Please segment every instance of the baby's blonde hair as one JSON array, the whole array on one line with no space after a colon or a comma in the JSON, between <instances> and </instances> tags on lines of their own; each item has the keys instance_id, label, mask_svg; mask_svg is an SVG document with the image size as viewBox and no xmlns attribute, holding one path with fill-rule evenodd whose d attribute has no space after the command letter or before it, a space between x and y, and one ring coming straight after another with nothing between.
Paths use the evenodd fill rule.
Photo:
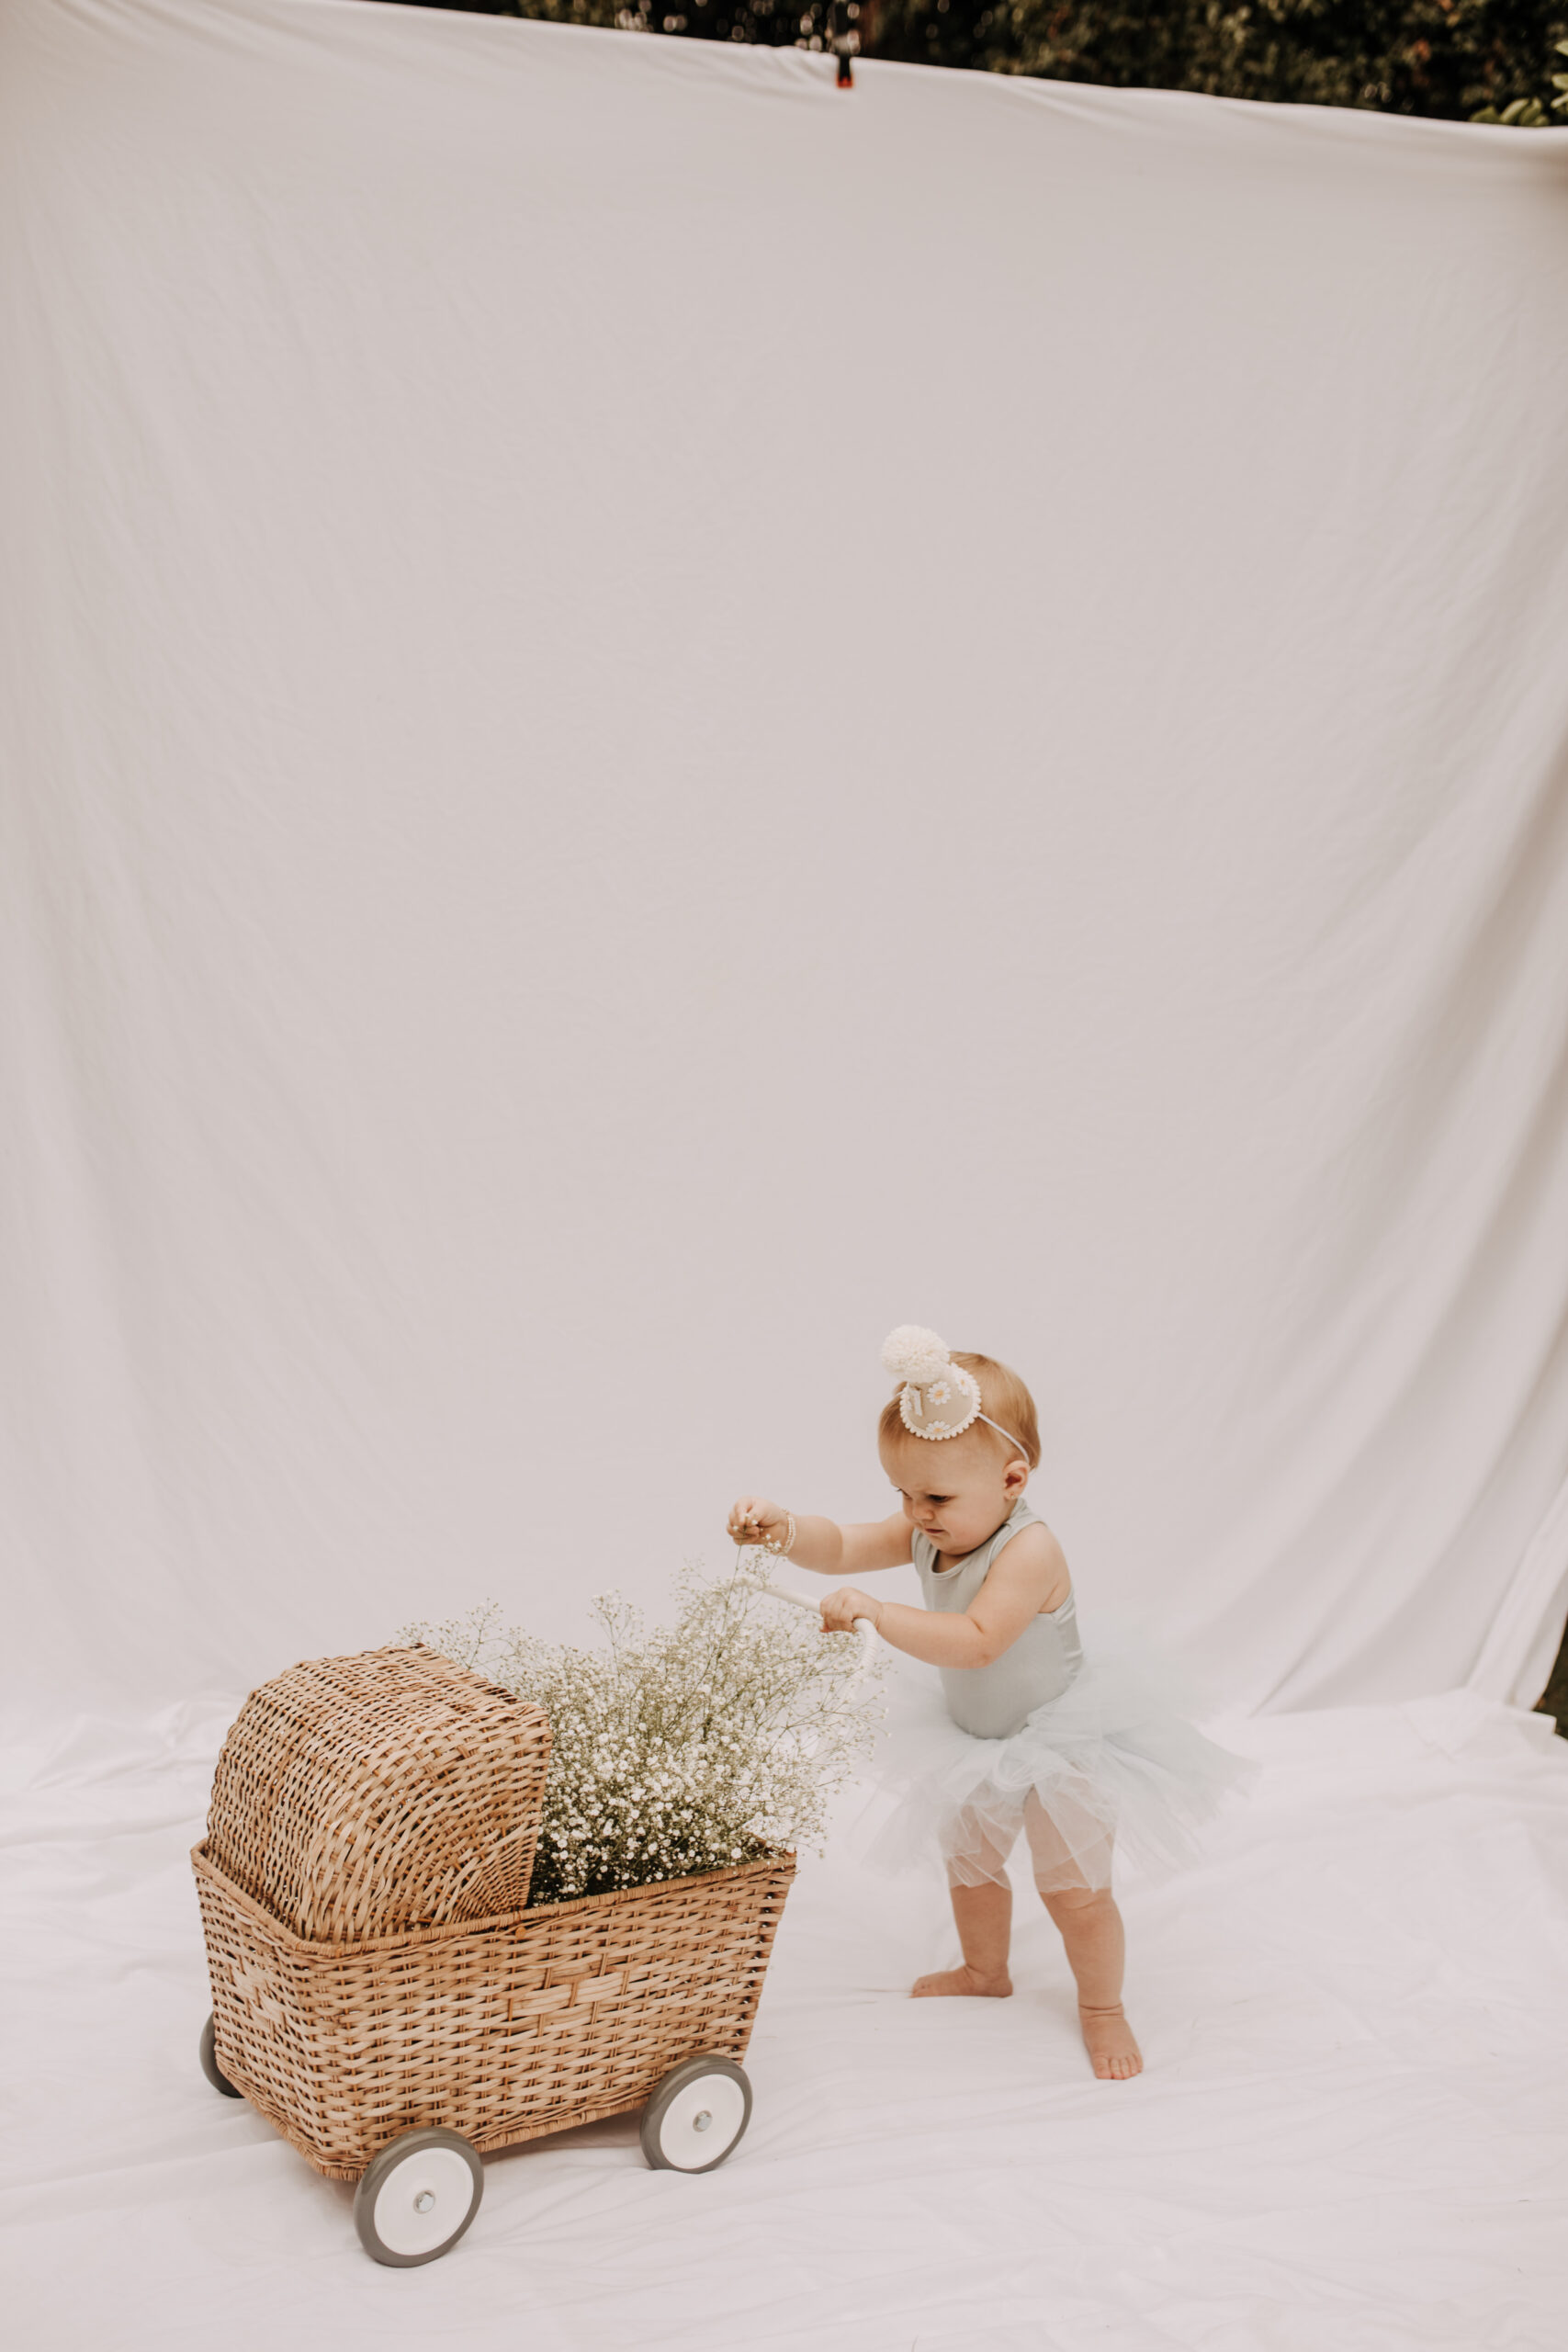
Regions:
<instances>
[{"instance_id":1,"label":"baby's blonde hair","mask_svg":"<svg viewBox=\"0 0 1568 2352\"><path fill-rule=\"evenodd\" d=\"M1041 1454L1037 1411L1032 1394L1021 1377L1010 1367L982 1353L952 1350L951 1362L975 1375L980 1389L981 1411L1016 1439L1032 1469L1038 1467ZM879 1442L894 1436L910 1434L903 1422L899 1406L902 1385L881 1411L878 1431ZM1006 1442L983 1421L976 1421L971 1428L994 1437L999 1445Z\"/></svg>"}]
</instances>

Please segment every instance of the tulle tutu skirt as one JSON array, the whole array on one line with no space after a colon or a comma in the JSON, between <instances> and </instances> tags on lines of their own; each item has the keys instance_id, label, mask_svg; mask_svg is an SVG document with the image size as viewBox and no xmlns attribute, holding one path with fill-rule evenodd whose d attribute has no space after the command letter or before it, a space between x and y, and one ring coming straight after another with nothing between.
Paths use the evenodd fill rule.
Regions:
<instances>
[{"instance_id":1,"label":"tulle tutu skirt","mask_svg":"<svg viewBox=\"0 0 1568 2352\"><path fill-rule=\"evenodd\" d=\"M864 1860L873 1868L897 1871L941 1860L954 1884L1006 1883L1008 1854L1024 1834L1035 1883L1043 1894L1110 1886L1113 1851L1130 1861L1140 1877L1163 1878L1197 1859L1200 1833L1229 1795L1246 1792L1257 1776L1256 1765L1209 1740L1171 1703L1168 1678L1156 1661L1101 1652L1088 1657L1067 1691L1034 1710L1018 1732L999 1740L972 1736L951 1721L934 1671L899 1681L874 1776L894 1801L892 1811L862 1843Z\"/></svg>"}]
</instances>

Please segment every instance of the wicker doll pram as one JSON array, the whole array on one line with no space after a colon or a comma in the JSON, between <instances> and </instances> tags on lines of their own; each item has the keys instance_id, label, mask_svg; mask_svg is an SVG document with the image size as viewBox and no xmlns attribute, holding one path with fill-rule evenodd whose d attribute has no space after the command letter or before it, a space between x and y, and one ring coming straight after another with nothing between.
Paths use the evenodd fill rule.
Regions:
<instances>
[{"instance_id":1,"label":"wicker doll pram","mask_svg":"<svg viewBox=\"0 0 1568 2352\"><path fill-rule=\"evenodd\" d=\"M725 2161L750 2120L750 2088L741 2070L772 1944L795 1865L782 1852L706 1875L525 1908L550 1739L544 1714L419 1645L304 1663L252 1693L228 1736L216 1773L207 1840L193 1852L214 2000L201 2062L217 2088L248 2100L324 2175L359 2181L355 2220L376 2259L406 2267L445 2254L471 2222L483 2184L479 2153L640 2107L644 2155L656 2166L700 2172Z\"/></svg>"}]
</instances>

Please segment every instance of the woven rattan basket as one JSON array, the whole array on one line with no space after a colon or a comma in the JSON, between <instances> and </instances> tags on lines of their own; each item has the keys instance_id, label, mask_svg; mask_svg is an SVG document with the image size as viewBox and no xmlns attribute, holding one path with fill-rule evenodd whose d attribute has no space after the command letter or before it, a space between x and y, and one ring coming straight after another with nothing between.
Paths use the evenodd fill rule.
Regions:
<instances>
[{"instance_id":1,"label":"woven rattan basket","mask_svg":"<svg viewBox=\"0 0 1568 2352\"><path fill-rule=\"evenodd\" d=\"M710 1874L526 1910L524 1906L549 1743L541 1713L417 1647L309 1663L254 1692L231 1731L217 1772L208 1839L193 1853L213 1992L216 2077L243 2095L323 2174L354 2179L387 2144L416 2126L443 2126L482 2152L641 2106L665 2076L698 2052L737 2062L745 2052L795 1858L784 1853Z\"/></svg>"},{"instance_id":2,"label":"woven rattan basket","mask_svg":"<svg viewBox=\"0 0 1568 2352\"><path fill-rule=\"evenodd\" d=\"M491 1916L525 1904L549 1749L548 1724L542 1713L418 1645L303 1663L251 1693L227 1739L215 1774L206 1849L210 1861L279 1921L307 1939L334 1941Z\"/></svg>"}]
</instances>

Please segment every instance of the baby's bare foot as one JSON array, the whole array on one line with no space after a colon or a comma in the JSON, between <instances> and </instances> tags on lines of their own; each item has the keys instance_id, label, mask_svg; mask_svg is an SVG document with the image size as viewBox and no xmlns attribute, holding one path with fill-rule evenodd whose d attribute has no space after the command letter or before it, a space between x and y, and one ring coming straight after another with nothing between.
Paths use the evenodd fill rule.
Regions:
<instances>
[{"instance_id":1,"label":"baby's bare foot","mask_svg":"<svg viewBox=\"0 0 1568 2352\"><path fill-rule=\"evenodd\" d=\"M1088 2007L1079 2004L1079 2018L1084 2039L1097 2078L1111 2080L1129 2079L1142 2072L1143 2064L1141 2052L1120 2004L1107 2007Z\"/></svg>"},{"instance_id":2,"label":"baby's bare foot","mask_svg":"<svg viewBox=\"0 0 1568 2352\"><path fill-rule=\"evenodd\" d=\"M965 1964L953 1970L923 1975L912 1987L910 1997L955 1996L988 1997L1007 1997L1013 1992L1010 1980L1005 1973L988 1976L981 1974Z\"/></svg>"}]
</instances>

